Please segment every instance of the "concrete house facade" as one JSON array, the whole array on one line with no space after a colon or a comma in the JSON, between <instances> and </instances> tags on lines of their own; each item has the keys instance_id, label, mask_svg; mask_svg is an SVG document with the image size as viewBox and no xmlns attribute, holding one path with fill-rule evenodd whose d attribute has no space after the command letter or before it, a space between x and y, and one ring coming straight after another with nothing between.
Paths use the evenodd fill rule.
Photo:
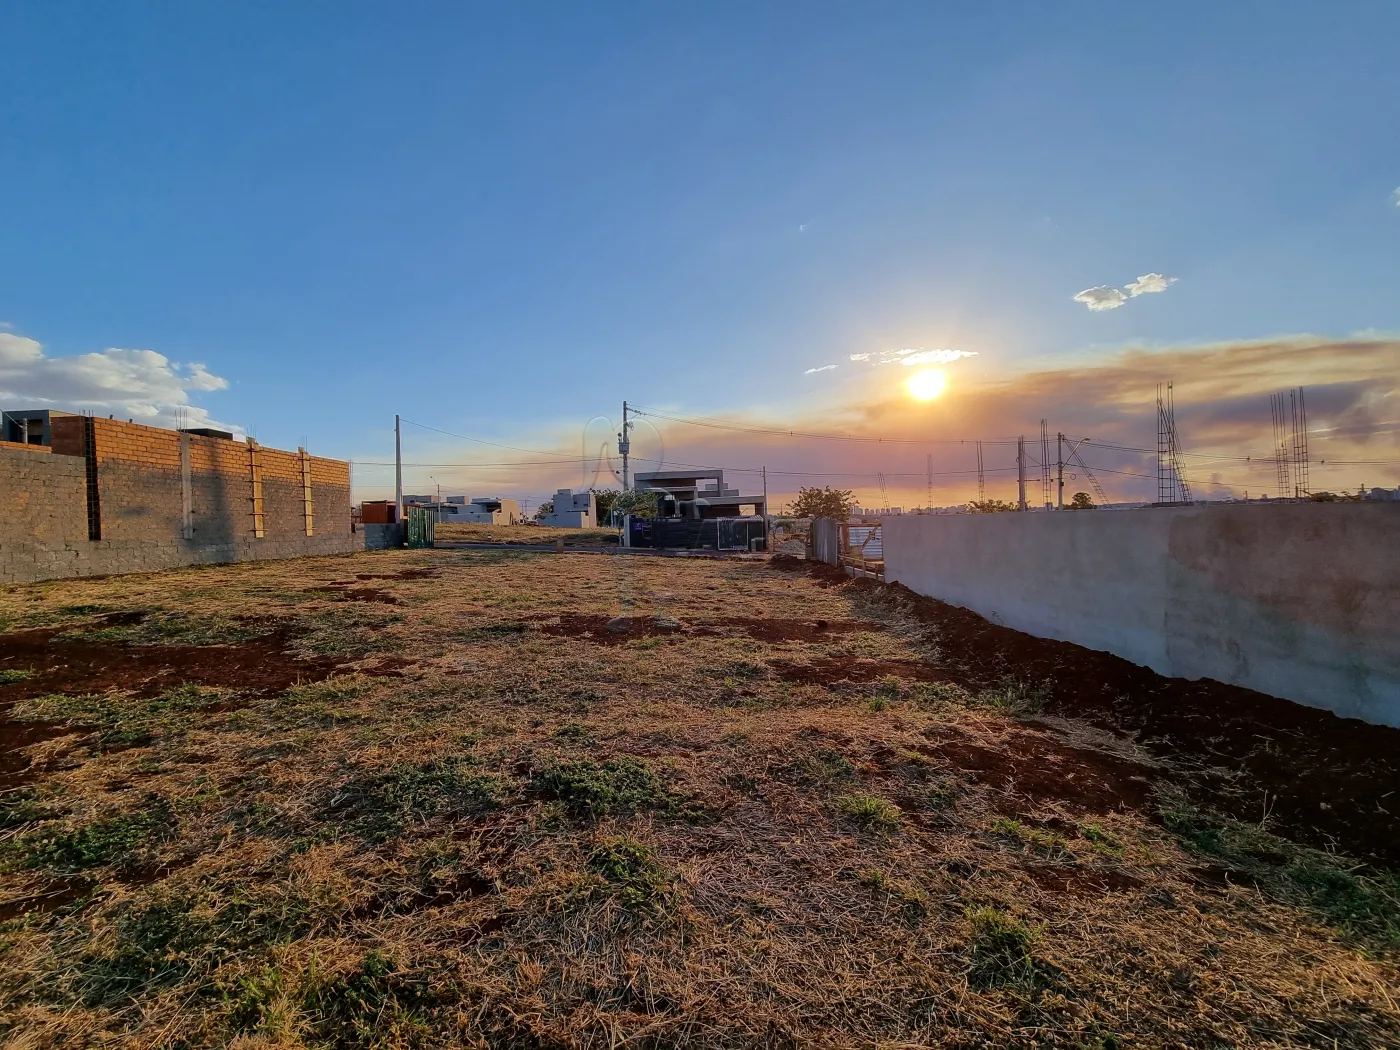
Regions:
<instances>
[{"instance_id":1,"label":"concrete house facade","mask_svg":"<svg viewBox=\"0 0 1400 1050\"><path fill-rule=\"evenodd\" d=\"M568 489L560 489L554 495L552 513L539 519L541 524L547 526L581 528L594 528L597 524L597 507L596 496L592 490L576 493Z\"/></svg>"}]
</instances>

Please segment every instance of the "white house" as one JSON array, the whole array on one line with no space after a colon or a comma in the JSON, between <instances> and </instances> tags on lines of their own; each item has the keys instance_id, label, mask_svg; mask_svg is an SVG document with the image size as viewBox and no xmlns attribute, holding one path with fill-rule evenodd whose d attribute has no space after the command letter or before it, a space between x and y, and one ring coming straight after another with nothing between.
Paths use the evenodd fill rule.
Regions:
<instances>
[{"instance_id":1,"label":"white house","mask_svg":"<svg viewBox=\"0 0 1400 1050\"><path fill-rule=\"evenodd\" d=\"M553 499L553 512L539 519L542 525L560 527L587 528L595 527L597 523L597 507L595 493L590 490L578 494L568 489L562 489L557 491Z\"/></svg>"}]
</instances>

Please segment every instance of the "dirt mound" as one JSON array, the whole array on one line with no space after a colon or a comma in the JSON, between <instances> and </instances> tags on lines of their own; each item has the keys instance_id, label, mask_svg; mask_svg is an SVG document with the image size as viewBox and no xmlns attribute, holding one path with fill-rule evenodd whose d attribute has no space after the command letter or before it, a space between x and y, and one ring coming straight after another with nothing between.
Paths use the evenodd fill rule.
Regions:
<instances>
[{"instance_id":1,"label":"dirt mound","mask_svg":"<svg viewBox=\"0 0 1400 1050\"><path fill-rule=\"evenodd\" d=\"M1082 718L1135 739L1151 752L1184 767L1198 798L1241 819L1259 822L1267 812L1277 828L1294 838L1321 847L1336 845L1352 853L1400 864L1400 730L1361 722L1215 681L1168 678L1110 654L1059 641L1038 638L996 625L968 610L917 595L900 585L892 585L913 614L936 631L949 671L964 684L976 688L990 687L1009 677L1032 682L1053 681L1049 713ZM851 586L875 586L858 580Z\"/></svg>"}]
</instances>

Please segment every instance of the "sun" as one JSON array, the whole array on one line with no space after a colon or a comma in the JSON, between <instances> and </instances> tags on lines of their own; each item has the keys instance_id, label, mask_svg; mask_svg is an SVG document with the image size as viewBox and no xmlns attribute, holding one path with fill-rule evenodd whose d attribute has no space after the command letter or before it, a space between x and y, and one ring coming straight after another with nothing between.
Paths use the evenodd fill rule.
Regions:
<instances>
[{"instance_id":1,"label":"sun","mask_svg":"<svg viewBox=\"0 0 1400 1050\"><path fill-rule=\"evenodd\" d=\"M946 378L943 372L936 370L925 370L912 375L906 382L906 387L910 395L915 399L921 401L926 401L935 399L943 393L946 387Z\"/></svg>"}]
</instances>

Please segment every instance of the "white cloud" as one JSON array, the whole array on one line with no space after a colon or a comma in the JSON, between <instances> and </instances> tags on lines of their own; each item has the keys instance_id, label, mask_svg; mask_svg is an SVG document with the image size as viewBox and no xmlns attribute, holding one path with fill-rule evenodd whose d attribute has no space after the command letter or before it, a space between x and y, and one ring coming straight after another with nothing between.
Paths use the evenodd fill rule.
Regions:
<instances>
[{"instance_id":1,"label":"white cloud","mask_svg":"<svg viewBox=\"0 0 1400 1050\"><path fill-rule=\"evenodd\" d=\"M235 430L210 418L206 410L190 404L190 393L226 389L228 381L212 373L201 363L177 364L156 351L112 348L68 357L48 357L38 341L11 333L0 331L0 399L8 407L40 407L116 415L152 425L174 426L181 417L191 426L217 426Z\"/></svg>"},{"instance_id":2,"label":"white cloud","mask_svg":"<svg viewBox=\"0 0 1400 1050\"><path fill-rule=\"evenodd\" d=\"M977 352L951 349L936 349L932 350L914 349L904 349L893 353L896 355L887 360L881 360L881 364L897 362L902 365L909 366L931 363L948 363L966 357L977 356Z\"/></svg>"},{"instance_id":3,"label":"white cloud","mask_svg":"<svg viewBox=\"0 0 1400 1050\"><path fill-rule=\"evenodd\" d=\"M948 363L966 357L977 356L977 352L943 348L928 350L921 348L906 348L902 349L881 351L877 353L868 352L848 355L852 362L868 362L875 365L900 364L907 366L931 363Z\"/></svg>"},{"instance_id":4,"label":"white cloud","mask_svg":"<svg viewBox=\"0 0 1400 1050\"><path fill-rule=\"evenodd\" d=\"M1090 311L1097 312L1115 309L1123 305L1128 300L1129 296L1119 289L1111 286L1096 286L1084 290L1073 296L1073 301L1085 303Z\"/></svg>"},{"instance_id":5,"label":"white cloud","mask_svg":"<svg viewBox=\"0 0 1400 1050\"><path fill-rule=\"evenodd\" d=\"M1394 201L1397 207L1400 207L1400 187L1397 187L1393 192Z\"/></svg>"},{"instance_id":6,"label":"white cloud","mask_svg":"<svg viewBox=\"0 0 1400 1050\"><path fill-rule=\"evenodd\" d=\"M1165 291L1167 287L1176 282L1177 278L1173 277L1166 277L1159 273L1150 273L1141 276L1134 282L1129 283L1124 287L1131 297L1135 297L1143 294L1158 293Z\"/></svg>"},{"instance_id":7,"label":"white cloud","mask_svg":"<svg viewBox=\"0 0 1400 1050\"><path fill-rule=\"evenodd\" d=\"M837 368L837 364L830 364L822 366L810 368L806 370L804 374L811 374L829 371Z\"/></svg>"}]
</instances>

